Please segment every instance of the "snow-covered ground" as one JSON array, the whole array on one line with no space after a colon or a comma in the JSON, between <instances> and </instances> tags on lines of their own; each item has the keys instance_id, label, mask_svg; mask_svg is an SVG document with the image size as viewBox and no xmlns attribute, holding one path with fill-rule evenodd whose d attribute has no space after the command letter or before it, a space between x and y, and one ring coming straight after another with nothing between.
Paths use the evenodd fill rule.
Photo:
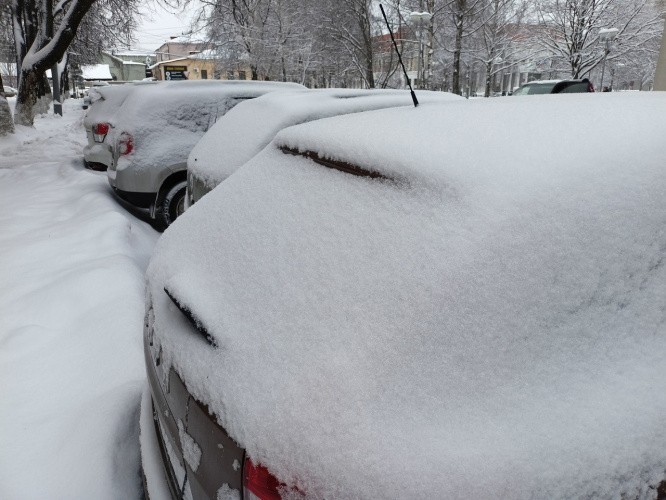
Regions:
<instances>
[{"instance_id":1,"label":"snow-covered ground","mask_svg":"<svg viewBox=\"0 0 666 500\"><path fill-rule=\"evenodd\" d=\"M80 101L65 101L63 118L48 115L36 118L35 128L19 127L13 136L0 138L0 498L7 499L119 499L140 498L141 492L138 423L140 399L145 380L142 350L142 328L144 309L144 270L159 233L124 210L113 198L105 174L83 169L81 152L85 142Z\"/></svg>"}]
</instances>

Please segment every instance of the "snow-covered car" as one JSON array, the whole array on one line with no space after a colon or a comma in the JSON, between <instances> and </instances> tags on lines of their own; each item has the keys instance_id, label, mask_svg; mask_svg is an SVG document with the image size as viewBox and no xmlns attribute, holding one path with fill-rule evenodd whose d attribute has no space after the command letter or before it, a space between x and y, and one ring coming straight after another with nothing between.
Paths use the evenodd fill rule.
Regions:
<instances>
[{"instance_id":1,"label":"snow-covered car","mask_svg":"<svg viewBox=\"0 0 666 500\"><path fill-rule=\"evenodd\" d=\"M188 155L193 147L208 129L222 116L238 103L274 91L298 88L305 89L301 84L274 82L209 80L205 81L172 81L149 85L138 85L125 100L116 114L110 131L113 142L113 160L107 171L109 183L119 197L134 206L150 209L150 215L159 229L165 229L183 210L186 188L186 163Z\"/></svg>"},{"instance_id":2,"label":"snow-covered car","mask_svg":"<svg viewBox=\"0 0 666 500\"><path fill-rule=\"evenodd\" d=\"M516 96L546 94L575 93L586 93L595 91L593 84L586 78L581 79L567 80L545 80L528 82L514 90L512 95Z\"/></svg>"},{"instance_id":3,"label":"snow-covered car","mask_svg":"<svg viewBox=\"0 0 666 500\"><path fill-rule=\"evenodd\" d=\"M17 89L14 88L9 86L3 86L3 90L5 97L15 97L18 93Z\"/></svg>"},{"instance_id":4,"label":"snow-covered car","mask_svg":"<svg viewBox=\"0 0 666 500\"><path fill-rule=\"evenodd\" d=\"M96 88L111 86L107 81L92 81L89 87L83 89L83 102L82 107L85 111L91 104L94 98L94 92Z\"/></svg>"},{"instance_id":5,"label":"snow-covered car","mask_svg":"<svg viewBox=\"0 0 666 500\"><path fill-rule=\"evenodd\" d=\"M279 131L290 126L326 117L392 107L413 105L409 95L402 90L323 89L274 93L265 95L232 110L214 125L192 149L187 161L187 201L190 206L216 186L266 146ZM421 105L461 100L458 95L442 92L416 91Z\"/></svg>"},{"instance_id":6,"label":"snow-covered car","mask_svg":"<svg viewBox=\"0 0 666 500\"><path fill-rule=\"evenodd\" d=\"M87 139L87 144L83 150L84 164L87 168L104 171L112 164L113 158L112 150L113 146L109 133L112 127L114 116L131 91L135 88L134 84L129 83L120 85L92 87L86 97L90 101L83 121Z\"/></svg>"},{"instance_id":7,"label":"snow-covered car","mask_svg":"<svg viewBox=\"0 0 666 500\"><path fill-rule=\"evenodd\" d=\"M365 499L572 498L655 498L666 491L666 148L666 94L644 92L601 99L582 95L509 100L488 100L379 110L324 119L282 130L267 147L184 213L159 240L149 265L144 345L150 391L144 394L141 422L142 459L150 498L177 491L177 498L361 498ZM584 135L570 123L595 123Z\"/></svg>"}]
</instances>

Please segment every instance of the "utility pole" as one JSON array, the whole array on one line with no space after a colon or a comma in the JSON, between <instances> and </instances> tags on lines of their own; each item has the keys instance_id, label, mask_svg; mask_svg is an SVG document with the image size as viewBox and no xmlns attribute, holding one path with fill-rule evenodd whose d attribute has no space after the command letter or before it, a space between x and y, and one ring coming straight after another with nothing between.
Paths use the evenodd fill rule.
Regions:
<instances>
[{"instance_id":1,"label":"utility pole","mask_svg":"<svg viewBox=\"0 0 666 500\"><path fill-rule=\"evenodd\" d=\"M604 42L604 51L602 64L601 81L600 83L601 91L603 91L603 85L605 70L606 61L608 54L610 51L610 45L613 40L617 35L619 31L617 28L611 28L609 29L601 29L599 32L599 39Z\"/></svg>"}]
</instances>

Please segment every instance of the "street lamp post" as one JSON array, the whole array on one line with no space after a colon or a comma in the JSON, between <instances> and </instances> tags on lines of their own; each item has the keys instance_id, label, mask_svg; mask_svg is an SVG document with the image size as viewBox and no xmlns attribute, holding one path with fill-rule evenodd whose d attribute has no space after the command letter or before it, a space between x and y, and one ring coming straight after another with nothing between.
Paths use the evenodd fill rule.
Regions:
<instances>
[{"instance_id":1,"label":"street lamp post","mask_svg":"<svg viewBox=\"0 0 666 500\"><path fill-rule=\"evenodd\" d=\"M418 25L419 51L417 63L417 70L418 88L424 88L423 82L424 78L422 73L425 73L424 69L422 32L423 24L429 22L432 17L431 13L425 11L421 12L411 12L409 15L410 21Z\"/></svg>"},{"instance_id":2,"label":"street lamp post","mask_svg":"<svg viewBox=\"0 0 666 500\"><path fill-rule=\"evenodd\" d=\"M605 43L604 48L604 53L602 65L602 70L600 87L603 92L603 84L605 69L605 65L607 56L610 51L610 45L612 41L617 35L619 31L617 28L608 28L599 30L599 39Z\"/></svg>"}]
</instances>

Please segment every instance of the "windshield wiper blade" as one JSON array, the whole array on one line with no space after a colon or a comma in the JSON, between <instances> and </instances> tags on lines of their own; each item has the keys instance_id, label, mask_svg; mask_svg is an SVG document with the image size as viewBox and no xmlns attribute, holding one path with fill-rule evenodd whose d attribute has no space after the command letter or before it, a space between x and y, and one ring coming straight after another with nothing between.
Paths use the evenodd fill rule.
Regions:
<instances>
[{"instance_id":1,"label":"windshield wiper blade","mask_svg":"<svg viewBox=\"0 0 666 500\"><path fill-rule=\"evenodd\" d=\"M215 348L217 348L218 344L198 319L194 315L190 308L183 304L171 294L165 286L164 290L166 294L197 331L206 341L210 345Z\"/></svg>"}]
</instances>

